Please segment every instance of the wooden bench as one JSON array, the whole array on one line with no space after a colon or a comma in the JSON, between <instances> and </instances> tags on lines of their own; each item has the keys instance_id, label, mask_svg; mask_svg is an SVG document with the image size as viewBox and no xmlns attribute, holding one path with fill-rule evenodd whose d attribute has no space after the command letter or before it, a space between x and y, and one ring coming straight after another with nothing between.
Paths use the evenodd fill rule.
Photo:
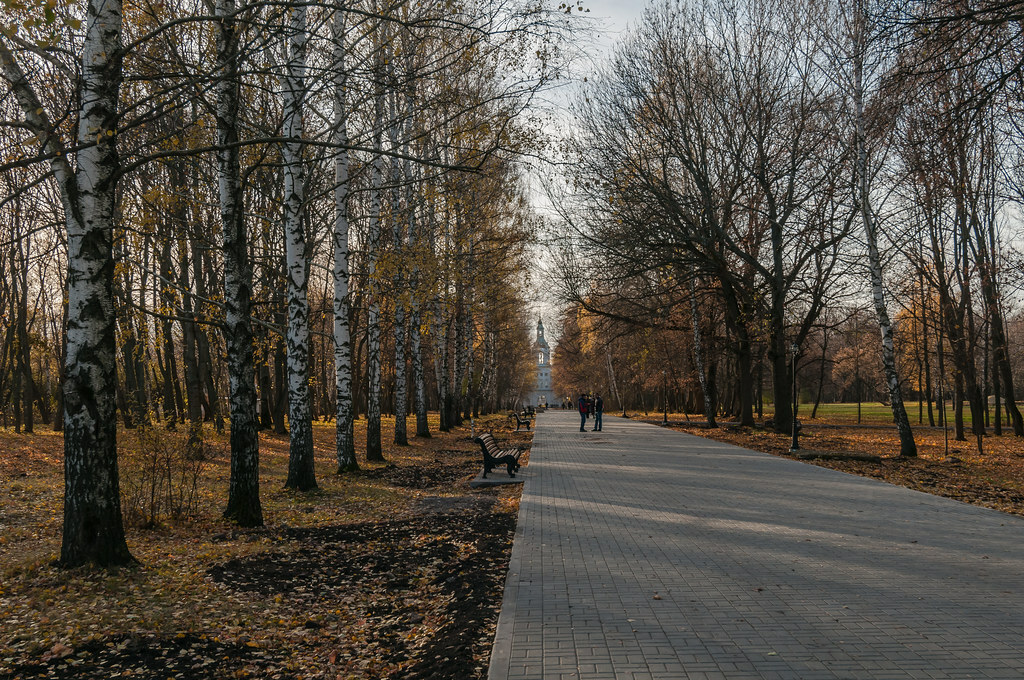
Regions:
<instances>
[{"instance_id":1,"label":"wooden bench","mask_svg":"<svg viewBox=\"0 0 1024 680\"><path fill-rule=\"evenodd\" d=\"M515 448L501 450L492 433L483 433L473 440L481 445L484 463L482 476L486 478L488 473L494 468L502 465L506 466L510 477L515 477L515 472L521 467L518 461L523 451Z\"/></svg>"},{"instance_id":2,"label":"wooden bench","mask_svg":"<svg viewBox=\"0 0 1024 680\"><path fill-rule=\"evenodd\" d=\"M531 426L531 422L528 414L524 413L523 414L513 411L509 416L509 421L514 421L516 425L516 431L519 431L520 426L525 425L527 430L529 431Z\"/></svg>"}]
</instances>

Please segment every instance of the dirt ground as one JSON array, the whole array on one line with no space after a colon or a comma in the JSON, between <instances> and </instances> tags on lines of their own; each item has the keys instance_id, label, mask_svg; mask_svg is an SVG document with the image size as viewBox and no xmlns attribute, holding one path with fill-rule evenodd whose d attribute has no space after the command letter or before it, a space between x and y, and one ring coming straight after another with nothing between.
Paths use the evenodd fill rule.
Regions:
<instances>
[{"instance_id":1,"label":"dirt ground","mask_svg":"<svg viewBox=\"0 0 1024 680\"><path fill-rule=\"evenodd\" d=\"M941 428L913 427L919 455L915 458L899 458L899 440L894 426L874 427L852 426L839 420L805 421L799 436L800 453L847 454L879 456L878 462L849 459L818 459L805 462L853 474L880 479L909 488L1019 515L1024 515L1024 439L1005 433L1000 436L990 434L982 438L982 453L978 452L976 440L968 433L968 441L955 441L950 430L948 444ZM679 420L682 416L670 413L670 427L693 434L784 457L798 458L790 453L791 437L758 427L750 428L729 425L713 429ZM662 418L637 416L646 422L661 424Z\"/></svg>"},{"instance_id":2,"label":"dirt ground","mask_svg":"<svg viewBox=\"0 0 1024 680\"><path fill-rule=\"evenodd\" d=\"M334 423L314 426L319 490L305 494L282 489L287 470L287 436L265 434L261 441L261 487L266 527L243 530L221 519L230 467L225 436L208 433L209 449L187 517L134 517L128 528L128 544L140 565L122 570L60 570L53 563L59 551L62 483L62 437L50 432L28 435L0 432L0 679L117 677L209 679L232 678L485 678L509 558L521 485L471 491L467 483L480 468L480 454L468 427L437 434L429 439L411 439L411 447L386 447L387 465L362 465L361 471L341 476L332 474ZM476 432L492 429L500 440L527 450L533 435L510 432L505 418L494 416L474 422ZM124 433L126 485L139 469L133 456L165 445ZM180 443L180 434L159 432L161 442ZM365 420L357 424L357 451L364 435Z\"/></svg>"}]
</instances>

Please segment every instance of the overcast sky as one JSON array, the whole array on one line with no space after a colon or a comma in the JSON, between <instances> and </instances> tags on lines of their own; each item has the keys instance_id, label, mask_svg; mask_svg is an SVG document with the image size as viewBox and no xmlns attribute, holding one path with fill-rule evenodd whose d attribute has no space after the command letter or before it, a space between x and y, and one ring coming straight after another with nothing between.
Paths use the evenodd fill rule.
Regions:
<instances>
[{"instance_id":1,"label":"overcast sky","mask_svg":"<svg viewBox=\"0 0 1024 680\"><path fill-rule=\"evenodd\" d=\"M586 16L595 19L596 27L604 31L593 43L588 51L592 57L599 61L608 53L622 31L637 21L648 3L648 0L583 0L583 7L591 10ZM559 334L557 319L557 307L545 292L551 287L539 282L537 296L533 301L531 339L535 331L536 317L543 317L545 324L545 336L554 346ZM566 102L572 87L554 96L554 101L562 101ZM538 279L543 280L540 267L534 272ZM546 200L536 195L535 200L541 205ZM543 254L538 252L538 260L544 260Z\"/></svg>"},{"instance_id":2,"label":"overcast sky","mask_svg":"<svg viewBox=\"0 0 1024 680\"><path fill-rule=\"evenodd\" d=\"M647 0L583 0L584 7L590 9L590 15L605 21L610 32L619 32L638 18L647 4Z\"/></svg>"}]
</instances>

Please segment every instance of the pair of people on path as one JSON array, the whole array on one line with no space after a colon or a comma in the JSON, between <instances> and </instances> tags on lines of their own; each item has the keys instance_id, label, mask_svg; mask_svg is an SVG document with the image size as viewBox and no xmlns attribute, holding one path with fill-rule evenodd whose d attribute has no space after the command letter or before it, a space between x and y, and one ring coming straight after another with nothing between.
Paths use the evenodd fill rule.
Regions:
<instances>
[{"instance_id":1,"label":"pair of people on path","mask_svg":"<svg viewBox=\"0 0 1024 680\"><path fill-rule=\"evenodd\" d=\"M595 419L592 431L602 431L603 401L601 396L597 395L592 399L585 394L581 394L577 404L581 418L580 431L586 431L585 425L589 416L593 414Z\"/></svg>"}]
</instances>

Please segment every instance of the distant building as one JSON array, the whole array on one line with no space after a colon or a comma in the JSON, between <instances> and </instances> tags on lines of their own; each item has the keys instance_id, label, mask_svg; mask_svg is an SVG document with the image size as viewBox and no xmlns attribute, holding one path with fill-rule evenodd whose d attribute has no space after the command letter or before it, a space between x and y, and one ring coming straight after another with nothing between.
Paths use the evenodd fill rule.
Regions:
<instances>
[{"instance_id":1,"label":"distant building","mask_svg":"<svg viewBox=\"0 0 1024 680\"><path fill-rule=\"evenodd\" d=\"M537 336L534 347L537 358L535 389L526 396L526 405L536 406L553 404L557 402L552 389L552 383L550 357L550 348L544 336L544 328L542 322L539 318L537 326Z\"/></svg>"}]
</instances>

